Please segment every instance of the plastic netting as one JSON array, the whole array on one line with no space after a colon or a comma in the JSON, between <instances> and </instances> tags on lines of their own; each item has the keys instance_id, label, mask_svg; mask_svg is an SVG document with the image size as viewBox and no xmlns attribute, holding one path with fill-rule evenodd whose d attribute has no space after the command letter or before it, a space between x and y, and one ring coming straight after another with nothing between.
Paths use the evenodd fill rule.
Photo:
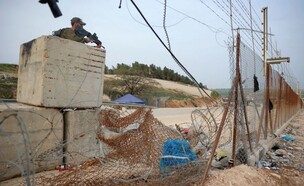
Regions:
<instances>
[{"instance_id":1,"label":"plastic netting","mask_svg":"<svg viewBox=\"0 0 304 186\"><path fill-rule=\"evenodd\" d=\"M124 114L119 110L109 108L100 111L100 125L96 132L96 137L99 141L97 145L103 151L100 156L92 157L87 156L85 161L79 164L70 157L68 149L66 153L68 168L63 171L48 171L30 175L29 180L34 185L141 185L145 184L150 185L182 185L198 183L204 170L206 159L196 155L191 151L189 142L185 140L178 131L164 125L153 117L152 111L149 109L141 108L136 110L130 114ZM7 184L26 185L26 180L16 180ZM165 150L165 144L171 141L175 143ZM67 141L68 145L72 141Z\"/></svg>"}]
</instances>

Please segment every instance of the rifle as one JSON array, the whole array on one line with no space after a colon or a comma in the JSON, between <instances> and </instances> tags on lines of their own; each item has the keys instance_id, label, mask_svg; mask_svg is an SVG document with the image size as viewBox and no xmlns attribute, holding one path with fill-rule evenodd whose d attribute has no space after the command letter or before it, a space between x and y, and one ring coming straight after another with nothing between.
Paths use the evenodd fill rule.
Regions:
<instances>
[{"instance_id":1,"label":"rifle","mask_svg":"<svg viewBox=\"0 0 304 186\"><path fill-rule=\"evenodd\" d=\"M98 38L96 34L96 33L91 34L91 33L85 30L82 26L78 26L76 29L75 33L77 33L75 34L81 37L87 37L91 39L92 41L98 45L101 45L102 43Z\"/></svg>"}]
</instances>

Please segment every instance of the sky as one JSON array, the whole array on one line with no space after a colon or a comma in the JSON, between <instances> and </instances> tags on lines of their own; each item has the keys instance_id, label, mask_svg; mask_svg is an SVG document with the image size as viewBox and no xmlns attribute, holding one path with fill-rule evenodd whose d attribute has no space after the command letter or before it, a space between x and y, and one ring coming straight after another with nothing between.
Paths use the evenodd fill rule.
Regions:
<instances>
[{"instance_id":1,"label":"sky","mask_svg":"<svg viewBox=\"0 0 304 186\"><path fill-rule=\"evenodd\" d=\"M122 0L122 7L118 9L120 0L59 0L58 5L63 15L59 18L54 18L48 5L40 3L36 0L0 0L0 21L1 27L0 32L2 45L0 47L0 63L9 63L18 64L20 45L43 35L51 35L53 31L70 26L71 17L80 17L86 24L85 29L92 33L96 33L106 49L106 66L111 67L119 63L124 63L130 65L136 61L148 65L153 64L157 66L170 68L182 75L186 75L179 67L146 24L129 0ZM166 19L165 23L172 52L197 81L202 83L210 88L230 88L231 84L227 43L232 34L229 16L225 15L223 9L227 9L228 0L167 0ZM285 64L284 68L299 86L304 89L304 64L303 60L304 38L303 32L304 28L304 0L251 0L253 17L261 30L260 20L262 16L261 9L268 6L268 25L271 30L273 43L281 53L282 57L290 57L290 64ZM168 42L163 26L164 14L164 0L133 0L166 45ZM234 5L239 6L239 11L249 6L249 0L231 0ZM234 11L234 15L238 16L238 12Z\"/></svg>"}]
</instances>

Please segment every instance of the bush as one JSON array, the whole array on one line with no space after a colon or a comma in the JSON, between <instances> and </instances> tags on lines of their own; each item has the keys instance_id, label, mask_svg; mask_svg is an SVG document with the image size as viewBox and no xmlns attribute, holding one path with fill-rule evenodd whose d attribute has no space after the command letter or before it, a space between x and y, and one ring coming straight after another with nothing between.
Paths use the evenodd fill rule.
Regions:
<instances>
[{"instance_id":1,"label":"bush","mask_svg":"<svg viewBox=\"0 0 304 186\"><path fill-rule=\"evenodd\" d=\"M217 91L212 91L211 94L212 99L213 98L217 98L221 96L220 95Z\"/></svg>"}]
</instances>

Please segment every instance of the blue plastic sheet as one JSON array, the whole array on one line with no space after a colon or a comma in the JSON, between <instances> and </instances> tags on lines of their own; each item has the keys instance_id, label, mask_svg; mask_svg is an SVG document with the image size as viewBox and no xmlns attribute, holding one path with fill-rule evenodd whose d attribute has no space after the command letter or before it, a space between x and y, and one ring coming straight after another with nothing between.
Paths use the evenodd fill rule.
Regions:
<instances>
[{"instance_id":1,"label":"blue plastic sheet","mask_svg":"<svg viewBox=\"0 0 304 186\"><path fill-rule=\"evenodd\" d=\"M293 138L287 135L283 135L281 136L284 140L289 141L294 141L296 139L294 138Z\"/></svg>"},{"instance_id":2,"label":"blue plastic sheet","mask_svg":"<svg viewBox=\"0 0 304 186\"><path fill-rule=\"evenodd\" d=\"M180 166L185 165L194 160L198 158L197 157L196 154L191 151L189 142L185 140L169 140L165 142L162 152L162 157L160 162L160 166L161 170L164 168L169 167Z\"/></svg>"}]
</instances>

